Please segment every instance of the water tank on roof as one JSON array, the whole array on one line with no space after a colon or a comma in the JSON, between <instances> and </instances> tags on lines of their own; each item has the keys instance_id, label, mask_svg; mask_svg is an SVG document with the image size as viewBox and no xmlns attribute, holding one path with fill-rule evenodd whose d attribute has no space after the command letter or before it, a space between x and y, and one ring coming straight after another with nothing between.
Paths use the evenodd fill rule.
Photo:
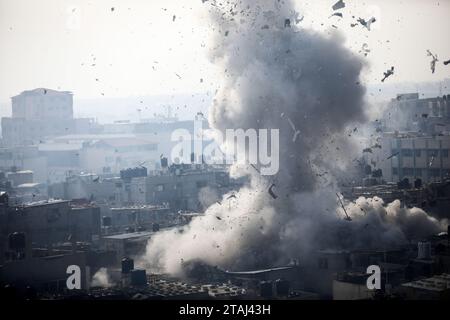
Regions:
<instances>
[{"instance_id":1,"label":"water tank on roof","mask_svg":"<svg viewBox=\"0 0 450 320\"><path fill-rule=\"evenodd\" d=\"M290 287L290 282L286 280L278 279L275 283L276 292L277 296L287 296L289 295Z\"/></svg>"},{"instance_id":2,"label":"water tank on roof","mask_svg":"<svg viewBox=\"0 0 450 320\"><path fill-rule=\"evenodd\" d=\"M427 260L431 259L431 243L429 242L419 242L418 245L418 257L416 258L423 260Z\"/></svg>"},{"instance_id":3,"label":"water tank on roof","mask_svg":"<svg viewBox=\"0 0 450 320\"><path fill-rule=\"evenodd\" d=\"M261 282L260 283L260 293L261 297L266 298L272 298L273 294L273 285L271 281L263 281Z\"/></svg>"},{"instance_id":4,"label":"water tank on roof","mask_svg":"<svg viewBox=\"0 0 450 320\"><path fill-rule=\"evenodd\" d=\"M23 251L25 248L26 244L26 240L25 233L21 232L15 232L9 235L9 248L16 251Z\"/></svg>"},{"instance_id":5,"label":"water tank on roof","mask_svg":"<svg viewBox=\"0 0 450 320\"><path fill-rule=\"evenodd\" d=\"M167 168L168 166L168 159L166 157L162 157L161 160L161 167L163 168Z\"/></svg>"},{"instance_id":6,"label":"water tank on roof","mask_svg":"<svg viewBox=\"0 0 450 320\"><path fill-rule=\"evenodd\" d=\"M103 216L102 219L102 223L104 227L107 227L112 225L112 221L111 217L105 216Z\"/></svg>"},{"instance_id":7,"label":"water tank on roof","mask_svg":"<svg viewBox=\"0 0 450 320\"><path fill-rule=\"evenodd\" d=\"M131 272L134 268L134 260L129 258L123 258L121 262L122 269L122 273L126 274Z\"/></svg>"},{"instance_id":8,"label":"water tank on roof","mask_svg":"<svg viewBox=\"0 0 450 320\"><path fill-rule=\"evenodd\" d=\"M136 286L140 286L147 285L147 281L146 270L142 269L136 269L131 271L131 285Z\"/></svg>"}]
</instances>

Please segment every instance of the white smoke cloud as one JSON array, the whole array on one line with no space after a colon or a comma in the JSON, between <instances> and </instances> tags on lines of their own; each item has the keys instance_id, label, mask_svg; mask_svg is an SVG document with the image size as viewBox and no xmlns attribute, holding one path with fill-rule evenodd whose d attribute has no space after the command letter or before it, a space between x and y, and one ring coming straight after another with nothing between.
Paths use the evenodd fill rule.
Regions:
<instances>
[{"instance_id":1,"label":"white smoke cloud","mask_svg":"<svg viewBox=\"0 0 450 320\"><path fill-rule=\"evenodd\" d=\"M312 250L335 247L356 248L375 248L386 245L399 245L416 235L425 236L440 230L440 224L421 210L401 208L398 201L384 206L381 199L360 199L354 204L347 204L353 221L345 221L336 202L336 180L347 174L352 160L356 154L355 141L346 133L354 126L365 122L365 88L360 83L360 75L364 67L363 61L343 47L344 38L337 32L328 37L297 27L293 21L286 27L286 19L295 13L291 1L246 1L211 1L210 13L213 27L216 33L211 52L211 61L224 69L224 79L209 112L209 125L223 132L227 129L280 129L280 171L273 177L262 177L250 166L247 171L251 178L251 183L237 192L235 198L228 195L208 209L203 217L194 218L190 224L178 230L163 232L150 240L143 260L150 268L172 273L180 273L183 262L201 260L206 263L236 270L271 266L288 262L290 258L305 259ZM267 191L272 184L276 185L277 199L272 198ZM290 121L301 132L293 142L294 133ZM359 206L363 206L366 214L362 215Z\"/></svg>"},{"instance_id":2,"label":"white smoke cloud","mask_svg":"<svg viewBox=\"0 0 450 320\"><path fill-rule=\"evenodd\" d=\"M112 286L108 273L107 269L105 268L100 268L94 275L91 284L91 286L96 287L102 287L106 288Z\"/></svg>"}]
</instances>

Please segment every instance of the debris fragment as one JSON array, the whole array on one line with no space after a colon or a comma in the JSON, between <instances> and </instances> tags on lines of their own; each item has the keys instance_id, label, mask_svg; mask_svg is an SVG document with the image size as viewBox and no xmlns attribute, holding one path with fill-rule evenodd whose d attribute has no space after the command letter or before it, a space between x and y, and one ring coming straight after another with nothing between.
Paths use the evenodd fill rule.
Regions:
<instances>
[{"instance_id":1,"label":"debris fragment","mask_svg":"<svg viewBox=\"0 0 450 320\"><path fill-rule=\"evenodd\" d=\"M222 220L222 218L219 218L221 217L216 216L217 220Z\"/></svg>"},{"instance_id":2,"label":"debris fragment","mask_svg":"<svg viewBox=\"0 0 450 320\"><path fill-rule=\"evenodd\" d=\"M343 14L340 12L336 12L329 16L329 18L330 18L334 16L339 16L337 17L343 18Z\"/></svg>"},{"instance_id":3,"label":"debris fragment","mask_svg":"<svg viewBox=\"0 0 450 320\"><path fill-rule=\"evenodd\" d=\"M305 16L301 16L299 19L299 13L297 12L295 12L294 16L294 20L296 24L297 24L303 21L304 17Z\"/></svg>"},{"instance_id":4,"label":"debris fragment","mask_svg":"<svg viewBox=\"0 0 450 320\"><path fill-rule=\"evenodd\" d=\"M349 221L353 221L352 220L348 214L342 201L341 198L337 192L336 194L343 210L346 216L345 220Z\"/></svg>"},{"instance_id":5,"label":"debris fragment","mask_svg":"<svg viewBox=\"0 0 450 320\"><path fill-rule=\"evenodd\" d=\"M271 196L273 199L277 199L279 197L274 193L273 189L275 186L275 184L273 184L269 187L268 192Z\"/></svg>"},{"instance_id":6,"label":"debris fragment","mask_svg":"<svg viewBox=\"0 0 450 320\"><path fill-rule=\"evenodd\" d=\"M253 164L249 164L259 173L260 173L259 169Z\"/></svg>"},{"instance_id":7,"label":"debris fragment","mask_svg":"<svg viewBox=\"0 0 450 320\"><path fill-rule=\"evenodd\" d=\"M430 67L433 74L435 73L436 63L437 62L439 61L437 55L435 55L429 50L427 50L427 55L432 57L432 61L430 63Z\"/></svg>"},{"instance_id":8,"label":"debris fragment","mask_svg":"<svg viewBox=\"0 0 450 320\"><path fill-rule=\"evenodd\" d=\"M368 44L366 43L365 42L362 46L361 51L360 49L360 53L365 54L363 55L367 57L368 53L369 53L372 51L368 48Z\"/></svg>"},{"instance_id":9,"label":"debris fragment","mask_svg":"<svg viewBox=\"0 0 450 320\"><path fill-rule=\"evenodd\" d=\"M443 64L446 65L450 64L450 60L446 60L448 61L444 61Z\"/></svg>"},{"instance_id":10,"label":"debris fragment","mask_svg":"<svg viewBox=\"0 0 450 320\"><path fill-rule=\"evenodd\" d=\"M371 17L370 19L366 21L365 19L360 18L359 17L357 21L362 25L368 29L370 32L371 28L371 24L375 22L376 22L376 18L375 17Z\"/></svg>"},{"instance_id":11,"label":"debris fragment","mask_svg":"<svg viewBox=\"0 0 450 320\"><path fill-rule=\"evenodd\" d=\"M298 130L296 128L294 124L290 118L288 116L287 119L291 127L294 132L293 141L295 143L298 137L298 136L301 132ZM284 113L282 113L281 115L282 119L284 117Z\"/></svg>"},{"instance_id":12,"label":"debris fragment","mask_svg":"<svg viewBox=\"0 0 450 320\"><path fill-rule=\"evenodd\" d=\"M285 19L284 26L286 28L290 28L291 27L291 23L290 19Z\"/></svg>"},{"instance_id":13,"label":"debris fragment","mask_svg":"<svg viewBox=\"0 0 450 320\"><path fill-rule=\"evenodd\" d=\"M230 195L227 199L227 200L233 198L237 198L235 194Z\"/></svg>"},{"instance_id":14,"label":"debris fragment","mask_svg":"<svg viewBox=\"0 0 450 320\"><path fill-rule=\"evenodd\" d=\"M176 19L176 15L173 15L172 21L174 22Z\"/></svg>"},{"instance_id":15,"label":"debris fragment","mask_svg":"<svg viewBox=\"0 0 450 320\"><path fill-rule=\"evenodd\" d=\"M332 6L333 11L334 10L338 10L341 9L345 7L345 2L342 0L340 0Z\"/></svg>"},{"instance_id":16,"label":"debris fragment","mask_svg":"<svg viewBox=\"0 0 450 320\"><path fill-rule=\"evenodd\" d=\"M429 163L429 167L433 167L432 166L434 162L435 158L436 157L432 156Z\"/></svg>"},{"instance_id":17,"label":"debris fragment","mask_svg":"<svg viewBox=\"0 0 450 320\"><path fill-rule=\"evenodd\" d=\"M384 78L380 81L384 82L386 79L394 74L394 66L392 66L390 70L389 68L384 74Z\"/></svg>"},{"instance_id":18,"label":"debris fragment","mask_svg":"<svg viewBox=\"0 0 450 320\"><path fill-rule=\"evenodd\" d=\"M395 152L397 153L394 153L387 158L387 160L388 160L398 155L399 153L400 152Z\"/></svg>"}]
</instances>

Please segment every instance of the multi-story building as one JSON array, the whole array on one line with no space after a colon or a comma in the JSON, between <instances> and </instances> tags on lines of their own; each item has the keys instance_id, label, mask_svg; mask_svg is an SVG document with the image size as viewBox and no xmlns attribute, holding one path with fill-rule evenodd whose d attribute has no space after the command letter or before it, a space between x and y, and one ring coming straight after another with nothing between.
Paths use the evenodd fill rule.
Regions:
<instances>
[{"instance_id":1,"label":"multi-story building","mask_svg":"<svg viewBox=\"0 0 450 320\"><path fill-rule=\"evenodd\" d=\"M380 141L381 149L373 149L373 153L369 155L370 161L378 168L382 169L383 179L389 182L398 182L406 178L411 182L419 179L426 183L431 182L435 182L450 178L450 160L449 156L450 148L450 135L445 135L427 136L416 133L385 133Z\"/></svg>"},{"instance_id":2,"label":"multi-story building","mask_svg":"<svg viewBox=\"0 0 450 320\"><path fill-rule=\"evenodd\" d=\"M12 117L6 117L2 118L2 134L4 146L13 146L39 144L45 138L50 137L83 131L89 131L94 124L92 119L74 119L73 114L73 93L66 91L58 91L42 88L25 91L18 95L11 98L12 104Z\"/></svg>"}]
</instances>

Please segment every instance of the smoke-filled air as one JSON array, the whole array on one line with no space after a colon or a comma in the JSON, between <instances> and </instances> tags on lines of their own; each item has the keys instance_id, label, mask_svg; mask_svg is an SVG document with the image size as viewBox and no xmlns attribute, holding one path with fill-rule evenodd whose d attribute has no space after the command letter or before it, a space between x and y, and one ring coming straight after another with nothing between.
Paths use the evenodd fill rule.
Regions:
<instances>
[{"instance_id":1,"label":"smoke-filled air","mask_svg":"<svg viewBox=\"0 0 450 320\"><path fill-rule=\"evenodd\" d=\"M210 108L209 117L210 126L221 131L228 129L280 129L280 170L275 176L261 176L257 166L235 168L234 173L250 175L250 184L226 195L207 209L204 216L195 217L191 223L178 229L159 233L149 241L143 262L154 269L174 274L181 274L183 262L199 260L210 265L232 270L245 270L289 263L290 259L306 260L315 249L335 249L379 248L404 244L413 237L424 237L442 230L442 224L420 209L403 207L398 200L388 205L378 198L369 199L361 198L354 202L345 204L346 213L339 204L336 194L340 192L338 182L350 175L356 150L354 138L347 133L353 128L366 122L365 88L360 79L362 72L366 66L364 60L344 47L344 37L336 29L324 34L304 29L297 23L303 14L296 12L291 1L206 1L204 9L209 11L214 38L209 46L211 62L222 69L223 81Z\"/></svg>"}]
</instances>

